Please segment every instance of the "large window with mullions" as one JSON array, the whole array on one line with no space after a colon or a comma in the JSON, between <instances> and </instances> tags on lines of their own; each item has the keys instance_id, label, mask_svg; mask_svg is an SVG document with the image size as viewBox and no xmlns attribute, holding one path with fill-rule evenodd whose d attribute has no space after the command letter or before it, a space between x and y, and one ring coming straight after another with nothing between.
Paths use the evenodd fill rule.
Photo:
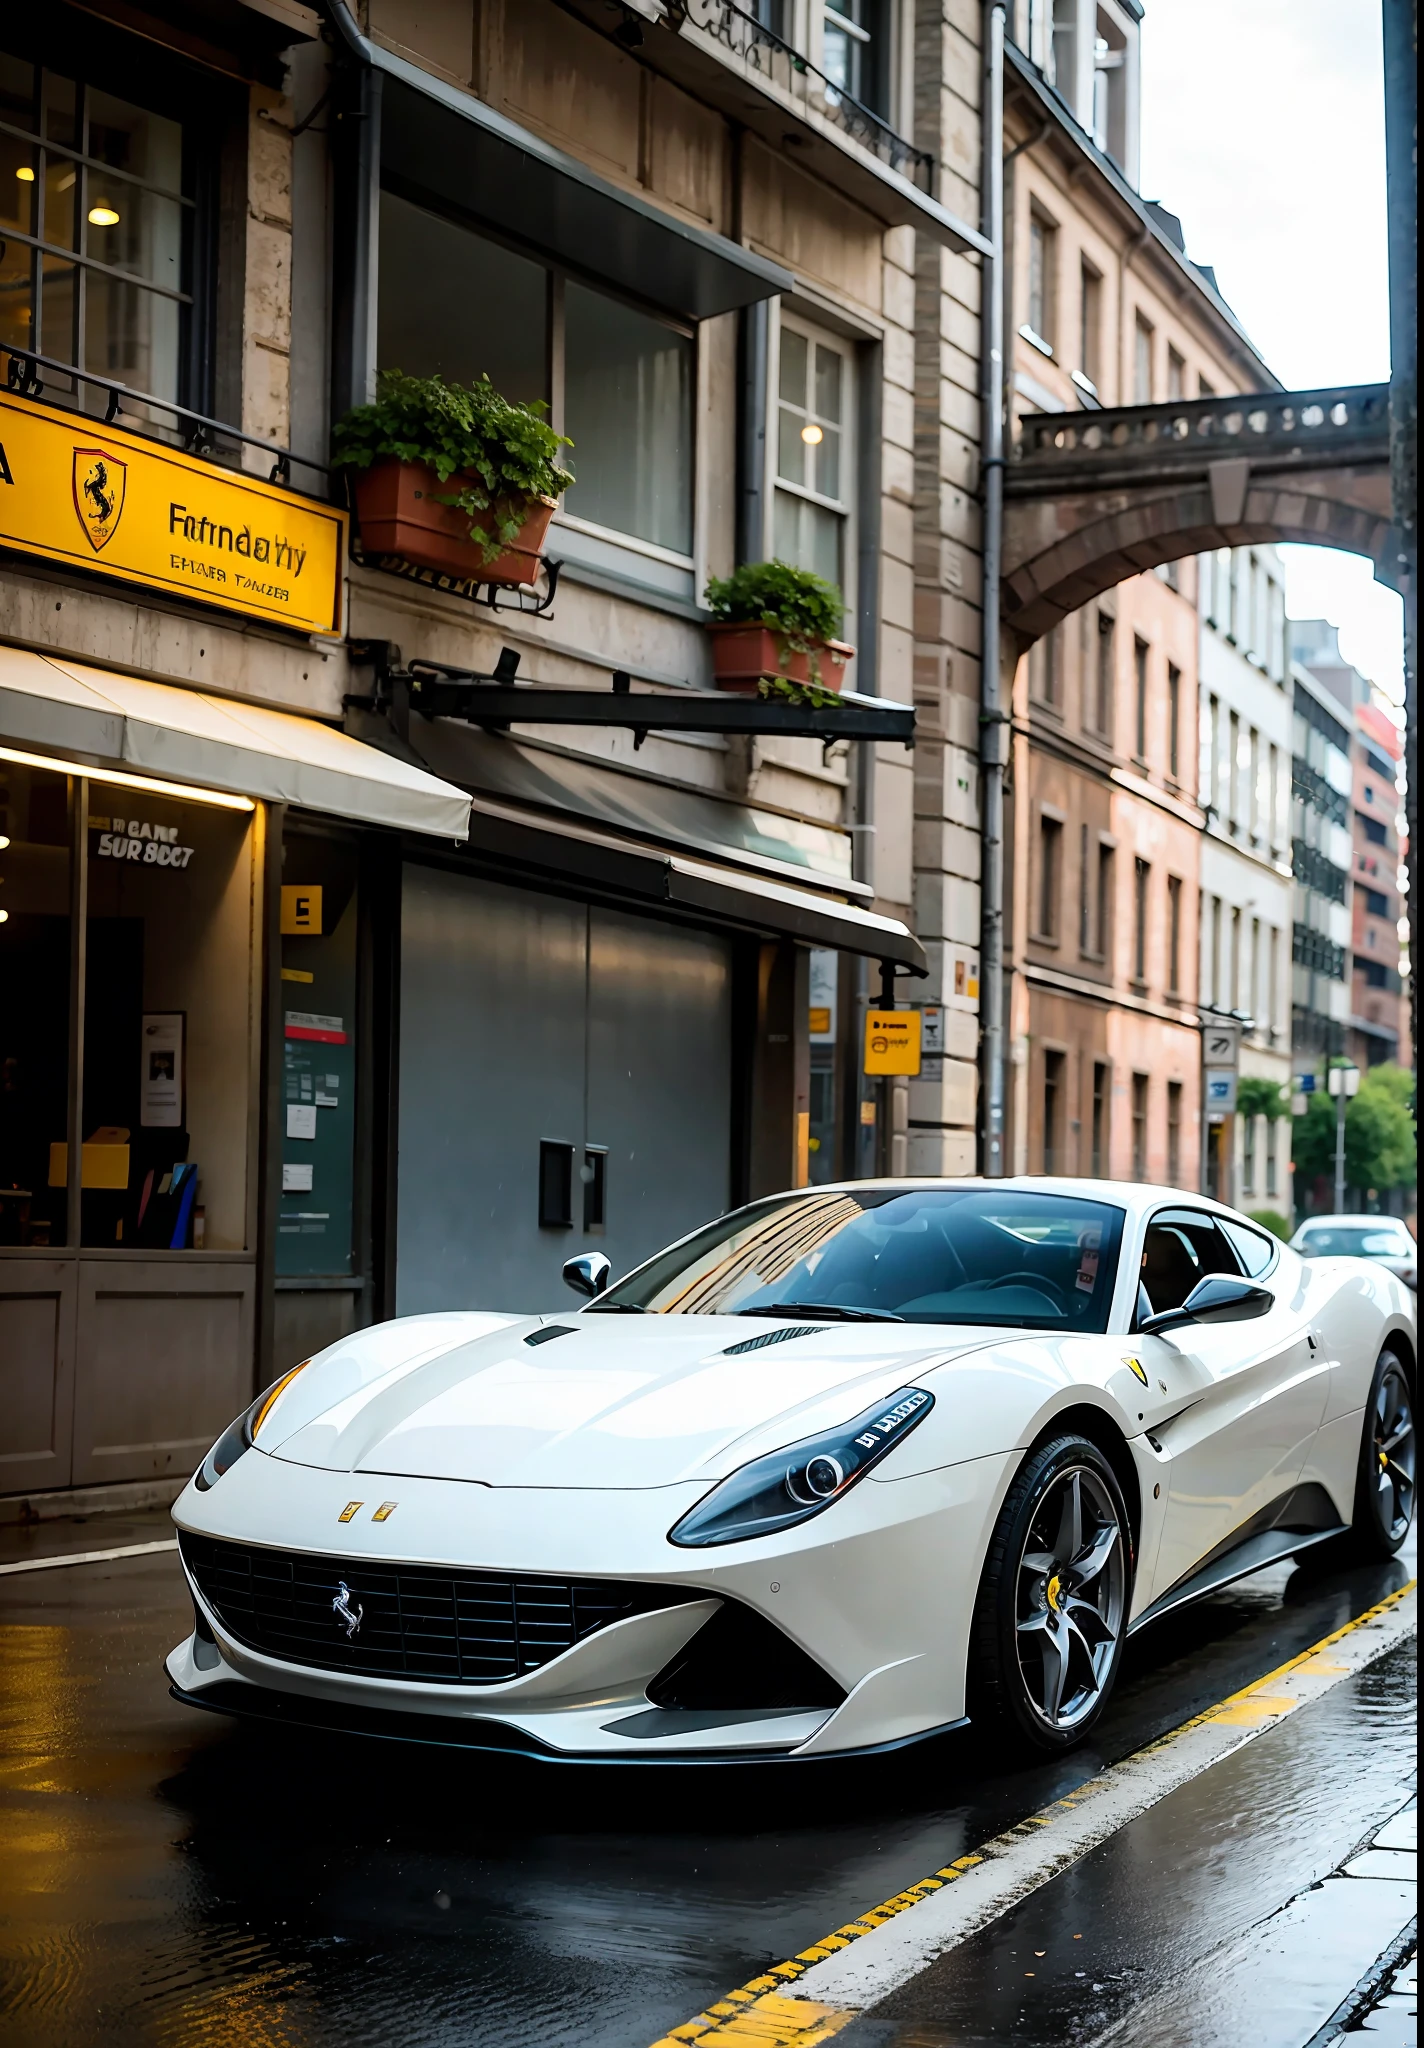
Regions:
<instances>
[{"instance_id":1,"label":"large window with mullions","mask_svg":"<svg viewBox=\"0 0 1424 2048\"><path fill-rule=\"evenodd\" d=\"M170 97L104 61L107 38L96 26L94 36L39 54L22 54L0 29L0 341L165 399L200 403L191 386L198 153L174 92ZM102 393L75 385L75 393L86 406L102 406ZM64 378L44 372L47 395L64 396Z\"/></svg>"}]
</instances>

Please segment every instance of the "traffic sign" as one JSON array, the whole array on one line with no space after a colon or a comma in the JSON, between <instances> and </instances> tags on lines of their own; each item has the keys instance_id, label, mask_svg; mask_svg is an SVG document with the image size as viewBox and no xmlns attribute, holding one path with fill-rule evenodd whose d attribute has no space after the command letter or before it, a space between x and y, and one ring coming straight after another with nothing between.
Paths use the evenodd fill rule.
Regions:
<instances>
[{"instance_id":1,"label":"traffic sign","mask_svg":"<svg viewBox=\"0 0 1424 2048\"><path fill-rule=\"evenodd\" d=\"M867 1074L917 1076L921 1070L921 1013L917 1010L873 1010L867 1015L865 1037L864 1070Z\"/></svg>"},{"instance_id":2,"label":"traffic sign","mask_svg":"<svg viewBox=\"0 0 1424 2048\"><path fill-rule=\"evenodd\" d=\"M1208 1017L1203 1022L1203 1064L1208 1067L1226 1067L1235 1068L1238 1062L1242 1027L1239 1019Z\"/></svg>"},{"instance_id":3,"label":"traffic sign","mask_svg":"<svg viewBox=\"0 0 1424 2048\"><path fill-rule=\"evenodd\" d=\"M1204 1073L1204 1091L1206 1107L1209 1113L1223 1114L1234 1113L1237 1107L1237 1095L1238 1077L1235 1068L1207 1068Z\"/></svg>"}]
</instances>

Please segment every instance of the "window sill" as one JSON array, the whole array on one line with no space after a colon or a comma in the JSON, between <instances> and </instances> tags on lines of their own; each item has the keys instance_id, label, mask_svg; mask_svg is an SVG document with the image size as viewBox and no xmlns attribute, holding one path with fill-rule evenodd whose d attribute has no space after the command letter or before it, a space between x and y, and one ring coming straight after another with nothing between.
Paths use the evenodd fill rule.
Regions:
<instances>
[{"instance_id":1,"label":"window sill","mask_svg":"<svg viewBox=\"0 0 1424 2048\"><path fill-rule=\"evenodd\" d=\"M1053 951L1059 950L1061 942L1057 937L1050 934L1038 932L1029 934L1029 943L1033 945Z\"/></svg>"},{"instance_id":2,"label":"window sill","mask_svg":"<svg viewBox=\"0 0 1424 2048\"><path fill-rule=\"evenodd\" d=\"M1039 334L1027 323L1023 323L1018 330L1018 335L1040 354L1050 361L1056 361L1054 348L1050 342Z\"/></svg>"},{"instance_id":3,"label":"window sill","mask_svg":"<svg viewBox=\"0 0 1424 2048\"><path fill-rule=\"evenodd\" d=\"M1145 997L1149 994L1149 985L1145 980L1135 977L1129 977L1128 987L1134 994Z\"/></svg>"}]
</instances>

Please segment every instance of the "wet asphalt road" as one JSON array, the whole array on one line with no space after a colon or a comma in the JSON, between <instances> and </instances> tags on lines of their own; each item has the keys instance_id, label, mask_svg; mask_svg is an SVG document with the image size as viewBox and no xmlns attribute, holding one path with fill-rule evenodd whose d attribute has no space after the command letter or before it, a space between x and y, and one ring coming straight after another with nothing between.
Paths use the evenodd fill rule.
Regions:
<instances>
[{"instance_id":1,"label":"wet asphalt road","mask_svg":"<svg viewBox=\"0 0 1424 2048\"><path fill-rule=\"evenodd\" d=\"M1054 1764L1013 1771L989 1763L969 1733L857 1765L660 1772L576 1769L239 1726L170 1700L160 1660L191 1623L173 1554L0 1577L0 2041L40 2048L204 2043L371 2048L641 2048L759 1970L932 1871L1330 1633L1413 1575L1412 1544L1405 1559L1344 1574L1279 1567L1133 1639L1117 1697L1093 1747ZM1267 2040L1221 2019L1223 1971L1288 1989L1322 1943L1310 1926L1265 1961L1249 1930L1401 1804L1413 1766L1414 1651L1409 1643L1157 1806L841 2036L851 2044L1083 2043L1120 2024L1142 2045ZM1 1532L0 1558L150 1541L169 1533L164 1515ZM1198 2017L1185 2032L1129 2024L1171 1978Z\"/></svg>"}]
</instances>

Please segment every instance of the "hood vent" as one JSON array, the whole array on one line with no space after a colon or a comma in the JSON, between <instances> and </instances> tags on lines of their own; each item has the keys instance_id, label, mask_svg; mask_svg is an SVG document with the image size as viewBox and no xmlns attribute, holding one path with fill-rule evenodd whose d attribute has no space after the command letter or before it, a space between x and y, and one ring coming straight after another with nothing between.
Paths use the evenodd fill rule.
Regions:
<instances>
[{"instance_id":1,"label":"hood vent","mask_svg":"<svg viewBox=\"0 0 1424 2048\"><path fill-rule=\"evenodd\" d=\"M552 1325L543 1327L527 1335L524 1340L526 1346L537 1346L565 1335L578 1334L571 1326Z\"/></svg>"},{"instance_id":2,"label":"hood vent","mask_svg":"<svg viewBox=\"0 0 1424 2048\"><path fill-rule=\"evenodd\" d=\"M816 1333L820 1325L806 1325L772 1330L728 1346L721 1355L726 1356L735 1356L757 1351L770 1345Z\"/></svg>"}]
</instances>

